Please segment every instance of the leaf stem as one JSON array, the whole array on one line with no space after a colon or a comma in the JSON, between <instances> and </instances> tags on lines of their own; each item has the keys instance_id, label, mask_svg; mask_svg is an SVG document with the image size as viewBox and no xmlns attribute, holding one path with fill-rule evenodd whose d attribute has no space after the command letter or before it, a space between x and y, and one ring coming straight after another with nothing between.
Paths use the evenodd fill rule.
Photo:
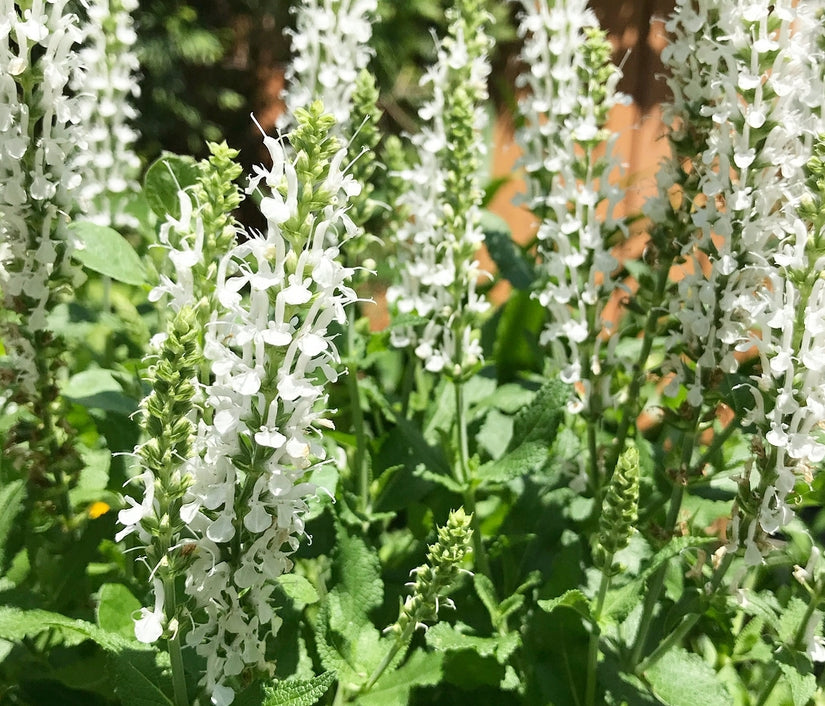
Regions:
<instances>
[{"instance_id":1,"label":"leaf stem","mask_svg":"<svg viewBox=\"0 0 825 706\"><path fill-rule=\"evenodd\" d=\"M366 462L366 437L363 411L361 407L360 394L358 383L358 365L356 348L355 311L353 306L347 308L347 342L348 350L347 373L347 385L349 393L352 421L356 442L353 461L353 470L358 480L359 510L365 515L368 511L370 506L369 489L369 468Z\"/></svg>"},{"instance_id":2,"label":"leaf stem","mask_svg":"<svg viewBox=\"0 0 825 706\"><path fill-rule=\"evenodd\" d=\"M611 580L610 570L613 564L613 553L606 556L605 565L606 569L602 571L596 605L592 617L592 629L589 639L585 706L595 706L596 688L596 675L598 660L598 653L600 630L598 622L600 618L606 596Z\"/></svg>"},{"instance_id":3,"label":"leaf stem","mask_svg":"<svg viewBox=\"0 0 825 706\"><path fill-rule=\"evenodd\" d=\"M175 578L167 574L164 578L165 608L167 623L172 629L171 635L167 640L167 644L170 658L175 706L190 706L187 690L184 665L183 661L179 627L172 622L177 620L177 606L175 582Z\"/></svg>"}]
</instances>

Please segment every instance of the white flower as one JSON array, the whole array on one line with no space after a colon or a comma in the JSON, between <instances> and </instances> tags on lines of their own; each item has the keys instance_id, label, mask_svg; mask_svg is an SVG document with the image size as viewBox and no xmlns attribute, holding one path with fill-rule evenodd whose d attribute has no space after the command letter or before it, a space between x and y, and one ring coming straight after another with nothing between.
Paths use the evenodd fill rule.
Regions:
<instances>
[{"instance_id":1,"label":"white flower","mask_svg":"<svg viewBox=\"0 0 825 706\"><path fill-rule=\"evenodd\" d=\"M153 581L153 591L155 598L155 602L154 611L144 607L140 608L140 617L135 620L134 627L135 636L138 641L143 643L150 644L159 639L163 633L165 622L164 607L165 593L163 582L159 579L155 578Z\"/></svg>"},{"instance_id":2,"label":"white flower","mask_svg":"<svg viewBox=\"0 0 825 706\"><path fill-rule=\"evenodd\" d=\"M315 100L321 99L326 111L335 117L337 134L348 134L360 126L349 124L352 107L352 97L356 78L361 70L366 68L374 52L369 46L374 18L377 11L377 0L302 0L294 8L296 15L296 30L291 32L293 56L285 77L288 88L282 96L287 109L280 119L279 127L283 129L290 127L291 118L299 108L306 108ZM285 213L276 196L261 208L263 213Z\"/></svg>"}]
</instances>

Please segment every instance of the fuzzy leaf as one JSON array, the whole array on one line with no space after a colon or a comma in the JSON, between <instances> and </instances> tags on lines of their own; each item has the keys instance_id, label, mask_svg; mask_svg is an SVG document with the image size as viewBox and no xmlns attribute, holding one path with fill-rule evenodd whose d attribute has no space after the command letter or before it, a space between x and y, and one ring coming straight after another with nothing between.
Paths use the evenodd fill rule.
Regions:
<instances>
[{"instance_id":1,"label":"fuzzy leaf","mask_svg":"<svg viewBox=\"0 0 825 706\"><path fill-rule=\"evenodd\" d=\"M513 632L492 637L481 637L463 634L452 625L443 622L437 624L429 629L426 634L426 643L436 650L448 652L453 651L469 650L483 657L492 656L503 666L520 644L519 633Z\"/></svg>"},{"instance_id":2,"label":"fuzzy leaf","mask_svg":"<svg viewBox=\"0 0 825 706\"><path fill-rule=\"evenodd\" d=\"M582 592L578 589L573 589L554 599L539 600L538 604L545 612L550 613L560 607L567 607L573 609L588 621L591 617L590 608L590 602Z\"/></svg>"},{"instance_id":3,"label":"fuzzy leaf","mask_svg":"<svg viewBox=\"0 0 825 706\"><path fill-rule=\"evenodd\" d=\"M431 686L439 683L442 676L443 655L436 653L429 653L418 650L414 652L406 662L399 668L382 676L371 690L357 700L358 706L406 706L410 701L410 691L417 686Z\"/></svg>"},{"instance_id":4,"label":"fuzzy leaf","mask_svg":"<svg viewBox=\"0 0 825 706\"><path fill-rule=\"evenodd\" d=\"M315 603L320 599L317 591L313 585L304 577L297 574L291 573L289 574L284 574L278 578L278 583L290 599L299 604L304 605Z\"/></svg>"},{"instance_id":5,"label":"fuzzy leaf","mask_svg":"<svg viewBox=\"0 0 825 706\"><path fill-rule=\"evenodd\" d=\"M142 606L138 600L127 587L121 584L108 583L100 587L97 610L97 620L98 626L110 633L114 633L127 638L134 638L134 622L131 616Z\"/></svg>"},{"instance_id":6,"label":"fuzzy leaf","mask_svg":"<svg viewBox=\"0 0 825 706\"><path fill-rule=\"evenodd\" d=\"M667 706L729 706L732 700L724 684L720 681L714 669L697 655L688 652L679 646L669 651L657 662L646 671L645 675L657 697Z\"/></svg>"},{"instance_id":7,"label":"fuzzy leaf","mask_svg":"<svg viewBox=\"0 0 825 706\"><path fill-rule=\"evenodd\" d=\"M197 163L190 157L169 154L161 156L147 170L144 181L144 195L152 210L164 221L168 215L177 220L181 217L180 204L178 197L178 191L193 185L198 181L199 171Z\"/></svg>"},{"instance_id":8,"label":"fuzzy leaf","mask_svg":"<svg viewBox=\"0 0 825 706\"><path fill-rule=\"evenodd\" d=\"M114 229L87 221L74 221L68 227L83 246L72 251L72 256L86 268L126 284L141 285L147 283L146 271L140 258L129 242Z\"/></svg>"},{"instance_id":9,"label":"fuzzy leaf","mask_svg":"<svg viewBox=\"0 0 825 706\"><path fill-rule=\"evenodd\" d=\"M486 210L482 215L481 223L484 233L486 246L502 277L509 281L516 289L527 290L535 279L535 273L532 266L525 257L517 244L513 241L509 226L503 219Z\"/></svg>"},{"instance_id":10,"label":"fuzzy leaf","mask_svg":"<svg viewBox=\"0 0 825 706\"><path fill-rule=\"evenodd\" d=\"M124 394L121 384L116 380L111 371L100 368L90 368L74 375L63 385L62 394L68 399L87 408L115 412L127 416L131 414L137 409L138 403Z\"/></svg>"},{"instance_id":11,"label":"fuzzy leaf","mask_svg":"<svg viewBox=\"0 0 825 706\"><path fill-rule=\"evenodd\" d=\"M26 611L14 607L0 606L0 639L18 642L26 638L35 636L48 630L55 630L60 633L65 644L71 645L80 643L88 639L93 641L106 651L115 653L124 650L137 650L139 643L85 621L74 619L52 612L41 610Z\"/></svg>"},{"instance_id":12,"label":"fuzzy leaf","mask_svg":"<svg viewBox=\"0 0 825 706\"><path fill-rule=\"evenodd\" d=\"M335 672L328 671L307 681L303 680L291 680L279 682L273 686L265 687L265 700L262 706L312 706L326 693L336 676Z\"/></svg>"},{"instance_id":13,"label":"fuzzy leaf","mask_svg":"<svg viewBox=\"0 0 825 706\"><path fill-rule=\"evenodd\" d=\"M793 701L793 706L807 706L817 690L817 679L812 669L810 660L803 654L782 649L777 657L777 661L782 673L782 679L787 685Z\"/></svg>"},{"instance_id":14,"label":"fuzzy leaf","mask_svg":"<svg viewBox=\"0 0 825 706\"><path fill-rule=\"evenodd\" d=\"M172 693L171 679L158 666L153 652L133 650L128 650L110 656L108 672L123 706L174 706L173 701L166 695Z\"/></svg>"},{"instance_id":15,"label":"fuzzy leaf","mask_svg":"<svg viewBox=\"0 0 825 706\"><path fill-rule=\"evenodd\" d=\"M8 538L17 516L22 508L26 493L24 480L18 479L7 483L0 487L0 575L5 567L5 555Z\"/></svg>"}]
</instances>

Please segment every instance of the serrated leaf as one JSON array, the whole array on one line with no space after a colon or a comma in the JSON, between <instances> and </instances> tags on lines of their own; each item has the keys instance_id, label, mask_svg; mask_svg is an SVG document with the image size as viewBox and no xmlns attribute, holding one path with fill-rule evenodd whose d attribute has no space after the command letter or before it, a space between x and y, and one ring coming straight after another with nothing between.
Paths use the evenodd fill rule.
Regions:
<instances>
[{"instance_id":1,"label":"serrated leaf","mask_svg":"<svg viewBox=\"0 0 825 706\"><path fill-rule=\"evenodd\" d=\"M130 650L110 655L109 672L122 706L174 706L173 702L167 695L172 689L171 681L158 666L153 653L146 651Z\"/></svg>"},{"instance_id":2,"label":"serrated leaf","mask_svg":"<svg viewBox=\"0 0 825 706\"><path fill-rule=\"evenodd\" d=\"M806 706L817 691L817 679L812 670L811 663L807 657L797 652L793 652L783 649L778 656L777 661L782 673L782 678L791 694L794 706Z\"/></svg>"},{"instance_id":3,"label":"serrated leaf","mask_svg":"<svg viewBox=\"0 0 825 706\"><path fill-rule=\"evenodd\" d=\"M127 639L116 633L110 632L86 621L69 618L60 614L42 610L33 610L27 611L12 607L0 606L0 639L18 642L26 638L35 636L48 630L58 630L64 638L64 644L78 644L85 640L92 640L105 650L115 652L129 649L136 650L140 644L135 641Z\"/></svg>"},{"instance_id":4,"label":"serrated leaf","mask_svg":"<svg viewBox=\"0 0 825 706\"><path fill-rule=\"evenodd\" d=\"M488 577L480 573L473 574L473 583L477 594L486 608L490 616L492 624L495 626L499 618L498 598L497 598L494 585Z\"/></svg>"},{"instance_id":5,"label":"serrated leaf","mask_svg":"<svg viewBox=\"0 0 825 706\"><path fill-rule=\"evenodd\" d=\"M451 492L459 494L463 493L463 486L449 476L431 471L422 465L421 465L414 470L414 475L423 479L440 485Z\"/></svg>"},{"instance_id":6,"label":"serrated leaf","mask_svg":"<svg viewBox=\"0 0 825 706\"><path fill-rule=\"evenodd\" d=\"M262 706L312 706L326 693L337 675L332 671L328 671L309 680L290 680L280 682L273 686L265 686L265 700Z\"/></svg>"},{"instance_id":7,"label":"serrated leaf","mask_svg":"<svg viewBox=\"0 0 825 706\"><path fill-rule=\"evenodd\" d=\"M569 396L569 387L558 380L550 380L540 388L529 405L523 408L516 416L514 420L513 437L510 444L510 450L515 450L525 442L542 440L546 442L547 448L551 445L563 416Z\"/></svg>"},{"instance_id":8,"label":"serrated leaf","mask_svg":"<svg viewBox=\"0 0 825 706\"><path fill-rule=\"evenodd\" d=\"M68 227L82 246L72 250L72 256L80 262L84 267L126 284L141 285L146 283L146 272L142 261L129 242L114 229L87 221L74 221Z\"/></svg>"},{"instance_id":9,"label":"serrated leaf","mask_svg":"<svg viewBox=\"0 0 825 706\"><path fill-rule=\"evenodd\" d=\"M130 639L134 637L134 622L132 615L141 608L141 603L131 592L127 587L121 584L108 583L101 586L98 594L97 617L97 625L109 633L114 633Z\"/></svg>"},{"instance_id":10,"label":"serrated leaf","mask_svg":"<svg viewBox=\"0 0 825 706\"><path fill-rule=\"evenodd\" d=\"M512 284L514 288L521 290L527 290L535 279L535 273L532 262L528 261L517 244L513 241L509 226L504 220L485 210L482 215L481 226L484 232L486 246L501 275Z\"/></svg>"},{"instance_id":11,"label":"serrated leaf","mask_svg":"<svg viewBox=\"0 0 825 706\"><path fill-rule=\"evenodd\" d=\"M292 573L281 575L278 579L279 584L289 598L302 606L315 603L320 599L317 591L313 585L303 576Z\"/></svg>"},{"instance_id":12,"label":"serrated leaf","mask_svg":"<svg viewBox=\"0 0 825 706\"><path fill-rule=\"evenodd\" d=\"M591 620L590 601L579 589L571 589L555 599L538 600L538 604L545 612L550 613L556 609L562 607L571 608L587 620Z\"/></svg>"},{"instance_id":13,"label":"serrated leaf","mask_svg":"<svg viewBox=\"0 0 825 706\"><path fill-rule=\"evenodd\" d=\"M356 702L360 706L408 706L411 689L420 686L432 686L441 682L443 655L416 650L402 666L391 672L385 673L368 693L361 696Z\"/></svg>"},{"instance_id":14,"label":"serrated leaf","mask_svg":"<svg viewBox=\"0 0 825 706\"><path fill-rule=\"evenodd\" d=\"M177 220L181 217L180 204L178 196L179 191L197 183L199 175L198 165L192 157L169 154L160 157L148 168L145 176L143 193L151 209L164 221L168 215Z\"/></svg>"},{"instance_id":15,"label":"serrated leaf","mask_svg":"<svg viewBox=\"0 0 825 706\"><path fill-rule=\"evenodd\" d=\"M339 579L333 591L346 597L359 617L354 622L365 622L368 611L382 604L384 590L379 559L376 552L369 547L361 537L349 534L343 526L338 525L336 534L337 538L335 562L336 572Z\"/></svg>"},{"instance_id":16,"label":"serrated leaf","mask_svg":"<svg viewBox=\"0 0 825 706\"><path fill-rule=\"evenodd\" d=\"M516 477L533 473L542 468L549 456L549 448L543 440L534 440L525 443L498 459L485 464L479 468L477 475L479 479L492 483L505 482Z\"/></svg>"},{"instance_id":17,"label":"serrated leaf","mask_svg":"<svg viewBox=\"0 0 825 706\"><path fill-rule=\"evenodd\" d=\"M715 538L709 537L679 536L672 539L652 556L650 562L641 573L626 584L616 589L610 589L605 599L602 614L602 620L623 620L641 600L644 594L644 583L659 567L689 547L698 547L716 541Z\"/></svg>"},{"instance_id":18,"label":"serrated leaf","mask_svg":"<svg viewBox=\"0 0 825 706\"><path fill-rule=\"evenodd\" d=\"M8 538L17 516L21 511L26 494L25 484L22 478L5 483L0 489L0 574L5 568L5 555Z\"/></svg>"},{"instance_id":19,"label":"serrated leaf","mask_svg":"<svg viewBox=\"0 0 825 706\"><path fill-rule=\"evenodd\" d=\"M441 622L428 629L426 636L427 644L437 650L446 652L468 650L477 654L482 657L493 657L503 666L520 644L520 638L518 633L512 632L491 637L482 637L464 634L460 632L452 625Z\"/></svg>"},{"instance_id":20,"label":"serrated leaf","mask_svg":"<svg viewBox=\"0 0 825 706\"><path fill-rule=\"evenodd\" d=\"M729 706L732 702L730 695L714 669L697 655L688 652L680 647L674 647L663 655L655 664L645 671L645 676L657 697L667 706Z\"/></svg>"}]
</instances>

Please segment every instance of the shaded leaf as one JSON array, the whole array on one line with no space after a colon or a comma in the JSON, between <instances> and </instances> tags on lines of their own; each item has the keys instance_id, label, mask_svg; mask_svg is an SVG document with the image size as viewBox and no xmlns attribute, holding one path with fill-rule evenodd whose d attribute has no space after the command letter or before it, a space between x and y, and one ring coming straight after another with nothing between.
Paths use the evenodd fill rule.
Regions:
<instances>
[{"instance_id":1,"label":"shaded leaf","mask_svg":"<svg viewBox=\"0 0 825 706\"><path fill-rule=\"evenodd\" d=\"M9 535L15 520L22 508L26 493L23 479L6 482L0 489L0 574L5 568L5 553Z\"/></svg>"},{"instance_id":2,"label":"shaded leaf","mask_svg":"<svg viewBox=\"0 0 825 706\"><path fill-rule=\"evenodd\" d=\"M280 682L273 686L265 687L265 700L263 706L312 706L325 694L335 679L335 672L328 671L309 680L290 680Z\"/></svg>"},{"instance_id":3,"label":"shaded leaf","mask_svg":"<svg viewBox=\"0 0 825 706\"><path fill-rule=\"evenodd\" d=\"M97 620L98 626L110 633L115 633L127 638L134 638L134 623L132 615L142 607L140 602L127 587L121 584L108 583L100 587L97 609Z\"/></svg>"},{"instance_id":4,"label":"shaded leaf","mask_svg":"<svg viewBox=\"0 0 825 706\"><path fill-rule=\"evenodd\" d=\"M732 703L731 696L713 668L697 655L688 652L679 646L670 650L644 673L657 697L668 706L728 706Z\"/></svg>"},{"instance_id":5,"label":"shaded leaf","mask_svg":"<svg viewBox=\"0 0 825 706\"><path fill-rule=\"evenodd\" d=\"M566 607L572 609L588 620L591 618L590 606L590 602L584 594L578 589L573 589L554 599L539 600L538 604L545 612L550 613L560 607Z\"/></svg>"},{"instance_id":6,"label":"shaded leaf","mask_svg":"<svg viewBox=\"0 0 825 706\"><path fill-rule=\"evenodd\" d=\"M144 181L144 195L151 209L164 221L168 215L177 220L181 217L180 204L178 196L179 190L184 189L197 183L199 175L198 165L192 157L170 154L166 154L157 159L147 170Z\"/></svg>"}]
</instances>

